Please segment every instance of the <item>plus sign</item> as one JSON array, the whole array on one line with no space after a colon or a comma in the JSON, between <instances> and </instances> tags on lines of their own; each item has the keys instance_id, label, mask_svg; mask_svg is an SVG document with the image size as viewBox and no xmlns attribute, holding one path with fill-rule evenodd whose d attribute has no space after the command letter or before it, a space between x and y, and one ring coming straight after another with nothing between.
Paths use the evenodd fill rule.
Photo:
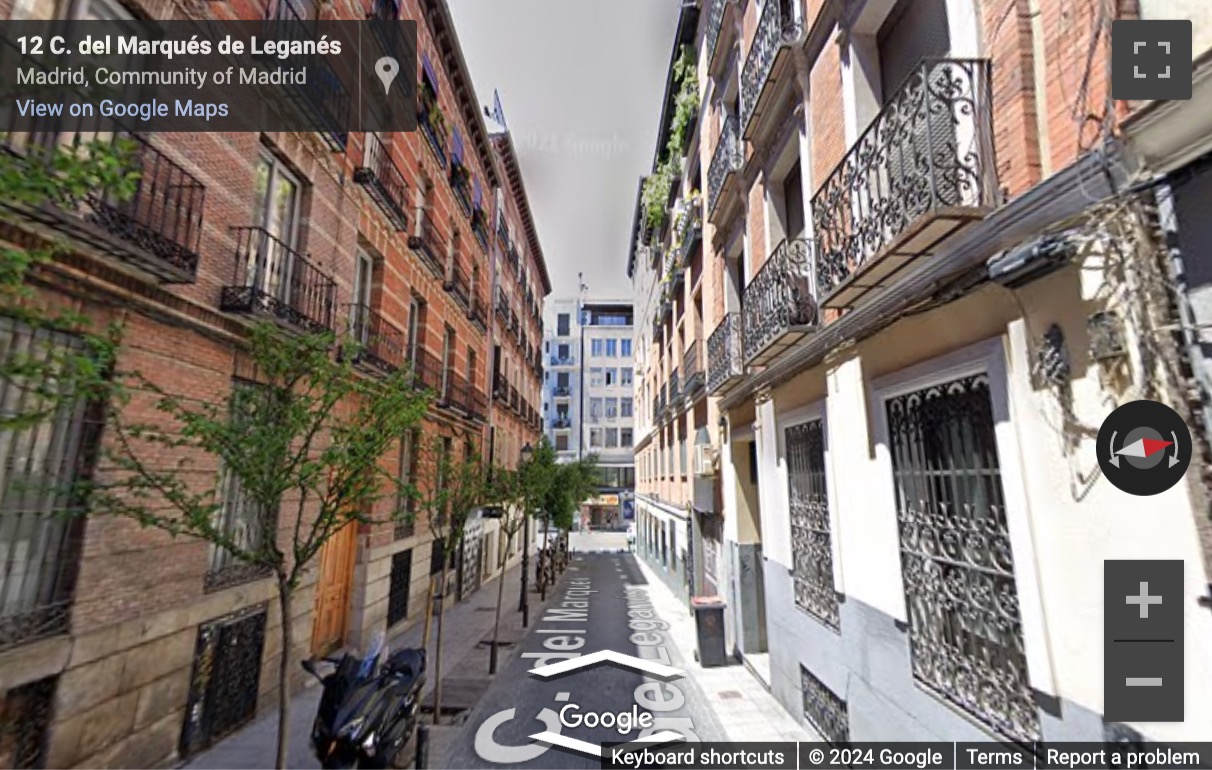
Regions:
<instances>
[{"instance_id":1,"label":"plus sign","mask_svg":"<svg viewBox=\"0 0 1212 770\"><path fill-rule=\"evenodd\" d=\"M1150 596L1148 593L1148 582L1140 582L1140 595L1136 596L1128 595L1126 598L1126 604L1135 604L1139 606L1140 613L1139 616L1142 619L1147 619L1149 605L1155 604L1162 605L1162 596Z\"/></svg>"}]
</instances>

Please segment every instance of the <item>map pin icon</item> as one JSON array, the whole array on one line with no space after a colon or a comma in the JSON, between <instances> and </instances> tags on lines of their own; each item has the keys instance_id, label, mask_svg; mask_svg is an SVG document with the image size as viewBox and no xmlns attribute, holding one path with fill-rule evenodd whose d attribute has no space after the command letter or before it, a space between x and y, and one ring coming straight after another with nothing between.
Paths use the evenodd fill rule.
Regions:
<instances>
[{"instance_id":1,"label":"map pin icon","mask_svg":"<svg viewBox=\"0 0 1212 770\"><path fill-rule=\"evenodd\" d=\"M383 84L386 96L390 94L389 90L392 83L399 73L399 64L396 58L390 57L382 57L375 63L375 71Z\"/></svg>"}]
</instances>

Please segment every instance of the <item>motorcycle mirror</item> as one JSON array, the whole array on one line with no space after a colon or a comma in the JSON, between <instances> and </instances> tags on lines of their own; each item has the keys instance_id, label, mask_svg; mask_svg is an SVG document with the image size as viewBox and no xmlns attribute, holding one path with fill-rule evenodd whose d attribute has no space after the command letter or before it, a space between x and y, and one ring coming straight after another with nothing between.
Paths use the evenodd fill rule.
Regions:
<instances>
[{"instance_id":1,"label":"motorcycle mirror","mask_svg":"<svg viewBox=\"0 0 1212 770\"><path fill-rule=\"evenodd\" d=\"M321 678L316 668L314 660L310 659L304 659L301 663L302 668L307 672L318 679Z\"/></svg>"}]
</instances>

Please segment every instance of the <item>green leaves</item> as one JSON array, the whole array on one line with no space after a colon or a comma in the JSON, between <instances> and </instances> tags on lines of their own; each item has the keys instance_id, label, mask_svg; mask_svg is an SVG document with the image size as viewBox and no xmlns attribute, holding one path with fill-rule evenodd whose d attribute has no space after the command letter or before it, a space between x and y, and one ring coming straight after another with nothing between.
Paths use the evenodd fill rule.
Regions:
<instances>
[{"instance_id":1,"label":"green leaves","mask_svg":"<svg viewBox=\"0 0 1212 770\"><path fill-rule=\"evenodd\" d=\"M681 160L687 151L687 141L692 129L699 105L699 87L697 79L697 63L693 47L683 46L679 59L674 64L672 74L677 87L674 104L674 114L671 119L669 136L662 156L652 174L645 179L641 195L641 204L645 219L652 232L659 232L666 222L669 199L675 180L679 177Z\"/></svg>"}]
</instances>

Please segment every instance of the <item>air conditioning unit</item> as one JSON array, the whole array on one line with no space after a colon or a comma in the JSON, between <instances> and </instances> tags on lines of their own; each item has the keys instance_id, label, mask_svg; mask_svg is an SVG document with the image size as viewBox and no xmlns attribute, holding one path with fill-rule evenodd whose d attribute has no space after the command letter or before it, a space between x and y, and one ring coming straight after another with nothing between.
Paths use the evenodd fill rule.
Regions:
<instances>
[{"instance_id":1,"label":"air conditioning unit","mask_svg":"<svg viewBox=\"0 0 1212 770\"><path fill-rule=\"evenodd\" d=\"M715 474L716 448L708 444L703 444L695 446L694 457L694 474L697 476L712 476Z\"/></svg>"}]
</instances>

